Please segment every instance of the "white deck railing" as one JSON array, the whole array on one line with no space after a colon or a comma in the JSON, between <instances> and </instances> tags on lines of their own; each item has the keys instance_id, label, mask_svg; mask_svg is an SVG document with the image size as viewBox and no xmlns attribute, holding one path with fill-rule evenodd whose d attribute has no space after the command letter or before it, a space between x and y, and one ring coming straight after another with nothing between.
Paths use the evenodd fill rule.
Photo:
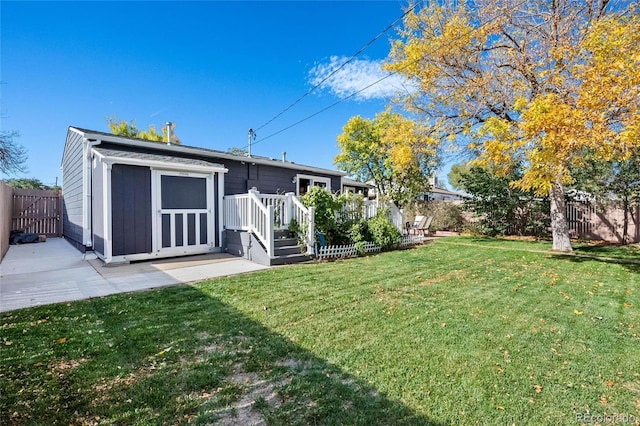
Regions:
<instances>
[{"instance_id":1,"label":"white deck railing","mask_svg":"<svg viewBox=\"0 0 640 426\"><path fill-rule=\"evenodd\" d=\"M250 217L249 212L249 194L241 194L239 195L230 195L224 197L223 218L224 216L224 228L231 230L249 230L250 226L249 221Z\"/></svg>"},{"instance_id":2,"label":"white deck railing","mask_svg":"<svg viewBox=\"0 0 640 426\"><path fill-rule=\"evenodd\" d=\"M225 196L223 209L225 230L240 230L253 232L266 248L269 256L273 258L274 230L284 230L289 229L293 219L297 224L298 237L307 245L307 254L313 254L315 243L315 229L314 224L315 212L313 207L305 207L294 193L288 193L284 195L268 194L261 194L255 190L250 190L248 194L233 195ZM352 202L345 206L344 213L354 218L359 217L366 219L375 216L380 209L386 209L392 222L401 233L403 229L403 212L395 206L393 202L385 202L365 199L361 202Z\"/></svg>"},{"instance_id":3,"label":"white deck railing","mask_svg":"<svg viewBox=\"0 0 640 426\"><path fill-rule=\"evenodd\" d=\"M249 230L255 234L258 239L262 242L270 258L274 258L274 209L273 205L265 206L258 195L257 191L249 190L249 201L250 217Z\"/></svg>"},{"instance_id":4,"label":"white deck railing","mask_svg":"<svg viewBox=\"0 0 640 426\"><path fill-rule=\"evenodd\" d=\"M297 197L293 196L293 192L290 194L292 218L296 221L299 226L299 236L305 243L307 247L307 254L311 255L314 253L315 239L315 232L314 228L315 214L314 207L305 207Z\"/></svg>"},{"instance_id":5,"label":"white deck railing","mask_svg":"<svg viewBox=\"0 0 640 426\"><path fill-rule=\"evenodd\" d=\"M231 195L225 196L223 209L224 219L224 228L230 230L252 231L265 247L269 256L273 258L274 248L274 230L288 230L293 218L300 226L300 232L299 236L306 244L308 254L312 254L315 240L314 227L313 208L305 208L292 192L284 195L263 194L251 189L248 194Z\"/></svg>"}]
</instances>

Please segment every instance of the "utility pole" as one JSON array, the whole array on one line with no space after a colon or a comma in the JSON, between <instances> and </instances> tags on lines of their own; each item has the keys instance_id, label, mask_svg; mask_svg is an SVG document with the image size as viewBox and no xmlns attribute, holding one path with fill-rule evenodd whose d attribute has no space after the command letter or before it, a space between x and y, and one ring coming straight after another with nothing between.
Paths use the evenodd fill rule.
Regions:
<instances>
[{"instance_id":1,"label":"utility pole","mask_svg":"<svg viewBox=\"0 0 640 426\"><path fill-rule=\"evenodd\" d=\"M248 132L248 156L251 157L251 148L252 140L255 140L257 135L253 129L251 127Z\"/></svg>"}]
</instances>

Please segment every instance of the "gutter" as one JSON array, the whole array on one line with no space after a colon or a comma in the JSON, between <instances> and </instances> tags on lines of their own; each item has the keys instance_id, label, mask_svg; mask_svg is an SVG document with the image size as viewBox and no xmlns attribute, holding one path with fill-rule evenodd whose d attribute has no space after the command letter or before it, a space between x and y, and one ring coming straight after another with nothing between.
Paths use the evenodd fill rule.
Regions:
<instances>
[{"instance_id":1,"label":"gutter","mask_svg":"<svg viewBox=\"0 0 640 426\"><path fill-rule=\"evenodd\" d=\"M83 242L84 246L93 248L92 231L93 224L92 223L92 160L91 155L93 146L99 145L102 141L100 139L96 140L93 140L83 136L83 157L82 161L83 167L82 173L83 175L82 201L83 217Z\"/></svg>"}]
</instances>

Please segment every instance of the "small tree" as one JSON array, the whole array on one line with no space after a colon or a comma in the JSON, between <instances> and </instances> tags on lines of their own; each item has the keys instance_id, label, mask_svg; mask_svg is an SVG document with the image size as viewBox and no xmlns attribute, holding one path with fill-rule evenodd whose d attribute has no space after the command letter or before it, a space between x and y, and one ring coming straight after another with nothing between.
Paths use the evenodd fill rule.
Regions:
<instances>
[{"instance_id":1,"label":"small tree","mask_svg":"<svg viewBox=\"0 0 640 426\"><path fill-rule=\"evenodd\" d=\"M115 117L108 117L107 120L108 126L111 132L116 135L147 140L155 142L166 142L167 138L167 131L165 127L161 127L161 131L159 134L154 125L150 125L148 130L141 130L136 126L135 119L128 122L125 120L119 120ZM171 139L171 144L180 144L181 142L179 138L172 132Z\"/></svg>"},{"instance_id":2,"label":"small tree","mask_svg":"<svg viewBox=\"0 0 640 426\"><path fill-rule=\"evenodd\" d=\"M389 197L399 206L403 206L415 200L418 195L427 192L429 188L428 179L437 164L437 154L434 148L435 142L431 137L427 128L399 114L386 111L379 114L372 120L356 116L351 118L343 128L343 133L337 137L340 150L334 161L338 167L363 182L372 181L378 194L383 194Z\"/></svg>"},{"instance_id":3,"label":"small tree","mask_svg":"<svg viewBox=\"0 0 640 426\"><path fill-rule=\"evenodd\" d=\"M545 232L548 221L548 200L542 199L537 199L533 192L515 188L509 183L519 178L520 172L515 168L508 176L499 176L484 168L472 167L468 173L461 174L461 182L471 197L465 201L465 208L473 212L475 216L479 218L480 232L489 235L504 235L510 233L521 235L540 235Z\"/></svg>"}]
</instances>

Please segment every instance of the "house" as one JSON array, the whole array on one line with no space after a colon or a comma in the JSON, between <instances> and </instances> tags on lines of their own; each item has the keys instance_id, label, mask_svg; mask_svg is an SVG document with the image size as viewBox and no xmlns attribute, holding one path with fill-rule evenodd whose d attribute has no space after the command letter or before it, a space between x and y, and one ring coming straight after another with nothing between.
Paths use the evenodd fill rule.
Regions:
<instances>
[{"instance_id":1,"label":"house","mask_svg":"<svg viewBox=\"0 0 640 426\"><path fill-rule=\"evenodd\" d=\"M372 184L360 182L343 176L342 181L342 192L345 193L361 194L365 197L368 197L369 191L373 188Z\"/></svg>"},{"instance_id":2,"label":"house","mask_svg":"<svg viewBox=\"0 0 640 426\"><path fill-rule=\"evenodd\" d=\"M92 251L107 263L227 251L238 255L263 257L265 262L272 262L278 250L282 250L274 240L274 232L288 227L294 218L298 224L313 226L313 212L303 206L296 197L305 193L312 186L320 186L332 191L343 191L345 173L296 163L282 159L238 155L202 148L145 141L76 127L69 127L62 160L63 192L63 236L81 251ZM305 230L304 237L310 253L314 236L311 228ZM260 247L264 253L248 253L253 246L255 252ZM348 180L348 189L354 188L354 181Z\"/></svg>"},{"instance_id":3,"label":"house","mask_svg":"<svg viewBox=\"0 0 640 426\"><path fill-rule=\"evenodd\" d=\"M431 187L428 193L422 195L421 198L424 201L445 201L450 202L459 201L463 201L464 199L463 195L452 191L447 190L443 188L435 187Z\"/></svg>"}]
</instances>

